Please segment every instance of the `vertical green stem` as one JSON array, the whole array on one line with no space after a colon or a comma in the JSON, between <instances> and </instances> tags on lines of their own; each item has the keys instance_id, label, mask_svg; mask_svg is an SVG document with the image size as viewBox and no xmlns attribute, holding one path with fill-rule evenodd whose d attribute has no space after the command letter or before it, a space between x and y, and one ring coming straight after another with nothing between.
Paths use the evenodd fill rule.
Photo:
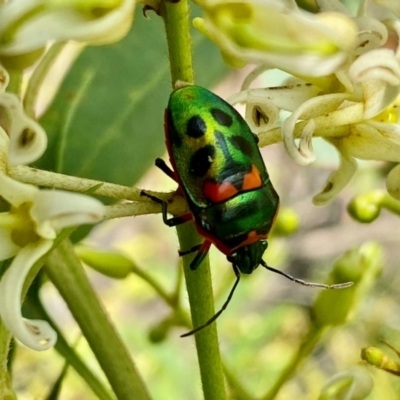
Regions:
<instances>
[{"instance_id":1,"label":"vertical green stem","mask_svg":"<svg viewBox=\"0 0 400 400\"><path fill-rule=\"evenodd\" d=\"M161 12L165 25L169 51L172 83L173 85L178 81L193 83L194 77L192 62L189 11L187 0L181 0L176 3L162 2ZM221 400L226 399L226 395L223 371L219 349L218 337L215 323L195 334L195 339L204 396L205 399ZM189 265L195 255L187 255L183 260L185 277L191 311L193 326L198 326L206 322L214 313L213 291L211 281L211 275L207 256L196 271L191 271ZM203 240L197 233L192 223L187 223L177 228L180 245L182 249L189 249L198 244Z\"/></svg>"},{"instance_id":2,"label":"vertical green stem","mask_svg":"<svg viewBox=\"0 0 400 400\"><path fill-rule=\"evenodd\" d=\"M176 3L171 3L166 1L162 2L162 6L161 13L164 21L168 44L172 82L173 86L178 80L190 83L194 83L194 77L192 61L192 46L190 34L189 11L187 0L181 0Z\"/></svg>"},{"instance_id":3,"label":"vertical green stem","mask_svg":"<svg viewBox=\"0 0 400 400\"><path fill-rule=\"evenodd\" d=\"M8 391L10 382L9 381L8 362L9 348L11 339L11 335L0 319L0 399L3 399Z\"/></svg>"},{"instance_id":4,"label":"vertical green stem","mask_svg":"<svg viewBox=\"0 0 400 400\"><path fill-rule=\"evenodd\" d=\"M216 322L207 327L195 334L195 340L200 369L203 391L205 399L226 399L223 371L219 349L218 336L217 337ZM215 312L214 307L212 285L208 257L195 272L190 269L190 263L195 255L188 255L183 258L184 270L191 312L193 327L199 326L205 323ZM188 249L199 243L204 239L200 238L195 229L193 223L185 224L177 228L180 245L182 249ZM188 337L181 340L190 340Z\"/></svg>"},{"instance_id":5,"label":"vertical green stem","mask_svg":"<svg viewBox=\"0 0 400 400\"><path fill-rule=\"evenodd\" d=\"M63 297L75 319L81 328L82 332L96 356L116 395L119 400L149 400L150 397L144 384L138 373L131 357L109 319L107 314L92 287L69 241L65 239L48 257L45 268L46 273Z\"/></svg>"}]
</instances>

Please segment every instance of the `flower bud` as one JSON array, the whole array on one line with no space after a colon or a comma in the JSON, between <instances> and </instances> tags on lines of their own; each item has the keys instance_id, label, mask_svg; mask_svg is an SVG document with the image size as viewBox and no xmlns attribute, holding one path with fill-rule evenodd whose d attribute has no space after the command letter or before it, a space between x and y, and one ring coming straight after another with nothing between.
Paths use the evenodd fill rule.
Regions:
<instances>
[{"instance_id":1,"label":"flower bud","mask_svg":"<svg viewBox=\"0 0 400 400\"><path fill-rule=\"evenodd\" d=\"M342 324L349 320L355 313L361 301L375 281L382 269L382 250L376 243L366 243L358 248L348 251L335 263L330 275L329 284L336 284L350 281L354 282L354 286L338 290L324 290L319 293L311 309L311 314L315 325L320 327L333 325L334 326Z\"/></svg>"},{"instance_id":2,"label":"flower bud","mask_svg":"<svg viewBox=\"0 0 400 400\"><path fill-rule=\"evenodd\" d=\"M100 273L111 278L120 279L126 278L132 270L134 263L130 259L115 251L102 251L84 246L75 246L75 250L79 258L88 266Z\"/></svg>"}]
</instances>

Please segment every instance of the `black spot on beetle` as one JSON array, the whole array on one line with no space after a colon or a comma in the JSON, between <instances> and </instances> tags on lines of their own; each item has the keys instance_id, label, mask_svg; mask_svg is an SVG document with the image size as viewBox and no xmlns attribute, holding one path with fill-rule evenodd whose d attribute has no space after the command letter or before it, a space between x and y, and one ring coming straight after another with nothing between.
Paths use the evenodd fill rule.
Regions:
<instances>
[{"instance_id":1,"label":"black spot on beetle","mask_svg":"<svg viewBox=\"0 0 400 400\"><path fill-rule=\"evenodd\" d=\"M207 127L205 122L200 116L196 115L195 115L188 120L186 128L186 135L193 138L199 138L203 136L206 132L207 131Z\"/></svg>"},{"instance_id":2,"label":"black spot on beetle","mask_svg":"<svg viewBox=\"0 0 400 400\"><path fill-rule=\"evenodd\" d=\"M242 136L236 135L229 137L231 144L241 152L246 155L250 157L252 157L254 152L254 148L255 144L251 143L246 139Z\"/></svg>"},{"instance_id":3,"label":"black spot on beetle","mask_svg":"<svg viewBox=\"0 0 400 400\"><path fill-rule=\"evenodd\" d=\"M211 113L214 119L219 125L229 127L231 126L233 122L233 118L228 114L224 111L218 108L212 108L211 111Z\"/></svg>"},{"instance_id":4,"label":"black spot on beetle","mask_svg":"<svg viewBox=\"0 0 400 400\"><path fill-rule=\"evenodd\" d=\"M214 146L210 145L206 145L195 152L191 158L189 170L192 175L196 177L201 177L205 175L209 169L214 159L215 154L215 150Z\"/></svg>"}]
</instances>

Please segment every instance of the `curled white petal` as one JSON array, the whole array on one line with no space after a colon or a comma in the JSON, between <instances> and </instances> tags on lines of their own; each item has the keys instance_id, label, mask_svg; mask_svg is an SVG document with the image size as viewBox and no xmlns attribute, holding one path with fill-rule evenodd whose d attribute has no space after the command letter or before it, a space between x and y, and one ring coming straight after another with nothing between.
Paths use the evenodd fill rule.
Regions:
<instances>
[{"instance_id":1,"label":"curled white petal","mask_svg":"<svg viewBox=\"0 0 400 400\"><path fill-rule=\"evenodd\" d=\"M270 68L264 65L261 65L257 67L244 79L241 89L241 91L247 90L250 86L253 81L262 74L270 69Z\"/></svg>"},{"instance_id":2,"label":"curled white petal","mask_svg":"<svg viewBox=\"0 0 400 400\"><path fill-rule=\"evenodd\" d=\"M382 46L386 43L388 36L388 32L386 26L375 18L364 16L360 16L356 20L359 30L356 47L354 51L355 54L360 55L372 50L378 48Z\"/></svg>"},{"instance_id":3,"label":"curled white petal","mask_svg":"<svg viewBox=\"0 0 400 400\"><path fill-rule=\"evenodd\" d=\"M389 71L393 77L394 83L391 80L390 84L398 84L398 80L400 79L400 67L398 62L394 56L394 50L382 48L373 50L358 57L353 63L349 70L350 77L354 82L359 83L368 79L372 76L375 80L377 75L373 75L375 67Z\"/></svg>"},{"instance_id":4,"label":"curled white petal","mask_svg":"<svg viewBox=\"0 0 400 400\"><path fill-rule=\"evenodd\" d=\"M315 96L323 90L317 86L303 82L301 83L295 83L282 86L265 88L249 89L238 93L230 97L227 101L231 104L235 104L250 101L256 102L271 101L280 109L290 111L294 111L302 104Z\"/></svg>"},{"instance_id":5,"label":"curled white petal","mask_svg":"<svg viewBox=\"0 0 400 400\"><path fill-rule=\"evenodd\" d=\"M300 165L308 165L314 161L315 157L313 153L302 154L296 145L294 136L296 124L299 120L307 120L334 111L349 96L346 94L328 94L330 95L319 96L312 98L305 102L299 107L283 122L281 131L284 144L289 155ZM309 125L304 134L304 129L302 132L307 141L311 140L312 131L310 128L313 126Z\"/></svg>"},{"instance_id":6,"label":"curled white petal","mask_svg":"<svg viewBox=\"0 0 400 400\"><path fill-rule=\"evenodd\" d=\"M22 106L21 102L17 96L11 93L0 93L0 114L5 117L5 123L3 127L10 139L8 159L8 164L11 166L19 164L28 164L38 159L45 151L47 144L47 137L43 128L35 121L26 115Z\"/></svg>"},{"instance_id":7,"label":"curled white petal","mask_svg":"<svg viewBox=\"0 0 400 400\"><path fill-rule=\"evenodd\" d=\"M96 44L111 43L123 37L129 29L133 19L135 0L123 0L120 6L97 18L82 10L76 9L70 5L61 4L51 6L43 0L27 0L23 2L14 1L2 6L2 11L0 15L0 37L9 26L10 22L25 21L14 28L12 40L0 45L0 54L9 55L23 54L45 46L49 40L68 40L73 39L87 41Z\"/></svg>"},{"instance_id":8,"label":"curled white petal","mask_svg":"<svg viewBox=\"0 0 400 400\"><path fill-rule=\"evenodd\" d=\"M333 200L346 185L347 185L354 174L357 168L357 163L354 158L350 156L345 152L343 150L340 145L336 145L339 152L340 160L340 164L338 170L331 173L328 178L326 183L322 191L313 197L313 203L318 206L321 206L326 204Z\"/></svg>"},{"instance_id":9,"label":"curled white petal","mask_svg":"<svg viewBox=\"0 0 400 400\"><path fill-rule=\"evenodd\" d=\"M264 100L261 102L256 99L249 99L246 104L246 111L245 118L252 132L256 134L267 131L271 129L275 126L279 119L279 109L273 102L268 100Z\"/></svg>"},{"instance_id":10,"label":"curled white petal","mask_svg":"<svg viewBox=\"0 0 400 400\"><path fill-rule=\"evenodd\" d=\"M316 157L314 151L313 152L312 140L316 125L314 119L310 119L307 123L302 132L300 139L298 151L302 155L304 159L307 159L310 163L314 162Z\"/></svg>"},{"instance_id":11,"label":"curled white petal","mask_svg":"<svg viewBox=\"0 0 400 400\"><path fill-rule=\"evenodd\" d=\"M47 322L35 320L27 320L22 317L21 312L21 296L23 284L28 273L35 262L42 256L49 251L52 245L52 241L42 240L41 241L27 245L20 251L3 276L0 282L0 315L4 323L15 337L26 346L38 351L42 351L54 346L57 339L57 335Z\"/></svg>"},{"instance_id":12,"label":"curled white petal","mask_svg":"<svg viewBox=\"0 0 400 400\"><path fill-rule=\"evenodd\" d=\"M82 194L74 193L58 190L41 190L36 194L35 201L31 210L31 215L37 226L37 233L42 237L49 239L55 238L57 232L62 229L67 227L84 224L92 224L100 221L104 217L105 207L101 202L91 197Z\"/></svg>"}]
</instances>

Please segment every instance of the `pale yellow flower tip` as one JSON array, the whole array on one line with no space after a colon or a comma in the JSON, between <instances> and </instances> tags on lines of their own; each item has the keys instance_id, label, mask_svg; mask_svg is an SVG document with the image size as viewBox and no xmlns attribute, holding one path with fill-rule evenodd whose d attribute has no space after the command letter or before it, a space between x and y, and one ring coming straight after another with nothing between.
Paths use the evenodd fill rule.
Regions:
<instances>
[{"instance_id":1,"label":"pale yellow flower tip","mask_svg":"<svg viewBox=\"0 0 400 400\"><path fill-rule=\"evenodd\" d=\"M29 53L45 46L49 40L76 40L83 41L93 44L105 44L114 42L122 38L128 31L132 23L136 0L115 0L111 1L93 0L85 2L74 0L67 1L45 0L21 0L10 2L0 5L0 56L11 56Z\"/></svg>"}]
</instances>

